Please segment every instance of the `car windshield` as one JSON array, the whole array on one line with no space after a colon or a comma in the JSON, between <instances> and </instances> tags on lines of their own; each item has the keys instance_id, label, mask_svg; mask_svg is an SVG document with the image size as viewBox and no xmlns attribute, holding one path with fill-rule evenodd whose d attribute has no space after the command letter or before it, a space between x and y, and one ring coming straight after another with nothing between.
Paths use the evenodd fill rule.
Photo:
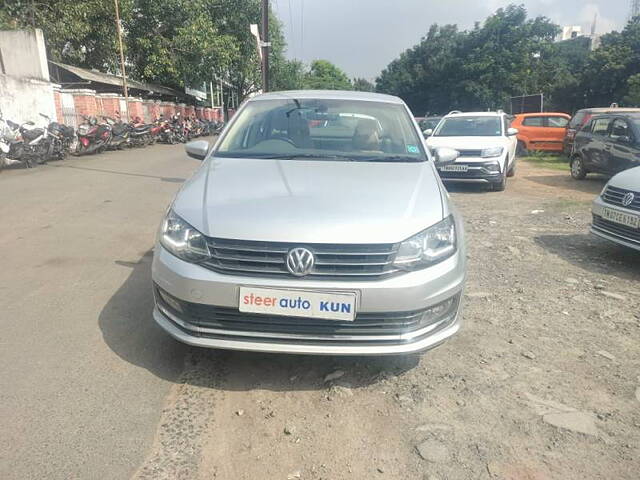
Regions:
<instances>
[{"instance_id":1,"label":"car windshield","mask_svg":"<svg viewBox=\"0 0 640 480\"><path fill-rule=\"evenodd\" d=\"M239 113L215 153L217 157L329 160L419 162L427 158L422 146L422 141L412 124L411 118L404 105L373 101L305 98L300 99L251 100Z\"/></svg>"},{"instance_id":2,"label":"car windshield","mask_svg":"<svg viewBox=\"0 0 640 480\"><path fill-rule=\"evenodd\" d=\"M422 130L433 129L437 126L441 118L437 117L439 118L427 118L421 121L419 124L422 129Z\"/></svg>"},{"instance_id":3,"label":"car windshield","mask_svg":"<svg viewBox=\"0 0 640 480\"><path fill-rule=\"evenodd\" d=\"M500 136L502 133L501 122L499 116L463 116L459 117L454 117L446 118L440 123L433 136L439 136L443 137L452 136Z\"/></svg>"}]
</instances>

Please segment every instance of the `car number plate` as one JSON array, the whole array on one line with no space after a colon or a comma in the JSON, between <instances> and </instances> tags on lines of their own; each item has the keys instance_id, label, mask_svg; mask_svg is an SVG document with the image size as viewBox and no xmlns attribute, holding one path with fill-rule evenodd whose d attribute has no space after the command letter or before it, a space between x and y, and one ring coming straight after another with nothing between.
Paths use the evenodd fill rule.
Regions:
<instances>
[{"instance_id":1,"label":"car number plate","mask_svg":"<svg viewBox=\"0 0 640 480\"><path fill-rule=\"evenodd\" d=\"M354 321L356 312L356 293L346 292L342 293L296 290L244 287L240 287L239 308L240 312L266 314L273 315L302 317L343 321Z\"/></svg>"},{"instance_id":2,"label":"car number plate","mask_svg":"<svg viewBox=\"0 0 640 480\"><path fill-rule=\"evenodd\" d=\"M631 215L608 208L604 208L602 213L602 217L607 220L623 225L634 228L640 228L640 216Z\"/></svg>"},{"instance_id":3,"label":"car number plate","mask_svg":"<svg viewBox=\"0 0 640 480\"><path fill-rule=\"evenodd\" d=\"M467 172L468 170L468 165L445 165L441 167L438 168L442 171L453 172Z\"/></svg>"}]
</instances>

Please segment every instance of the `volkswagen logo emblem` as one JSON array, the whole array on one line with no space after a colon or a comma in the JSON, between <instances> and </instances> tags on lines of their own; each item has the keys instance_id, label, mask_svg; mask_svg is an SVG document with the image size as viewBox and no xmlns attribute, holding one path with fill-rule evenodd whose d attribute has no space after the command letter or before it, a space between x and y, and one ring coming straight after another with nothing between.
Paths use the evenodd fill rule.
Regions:
<instances>
[{"instance_id":1,"label":"volkswagen logo emblem","mask_svg":"<svg viewBox=\"0 0 640 480\"><path fill-rule=\"evenodd\" d=\"M634 200L635 196L633 192L627 192L622 199L622 205L625 206L629 206Z\"/></svg>"},{"instance_id":2,"label":"volkswagen logo emblem","mask_svg":"<svg viewBox=\"0 0 640 480\"><path fill-rule=\"evenodd\" d=\"M314 255L309 249L298 247L289 251L286 258L286 266L290 273L296 276L304 276L310 273L314 265L315 261Z\"/></svg>"}]
</instances>

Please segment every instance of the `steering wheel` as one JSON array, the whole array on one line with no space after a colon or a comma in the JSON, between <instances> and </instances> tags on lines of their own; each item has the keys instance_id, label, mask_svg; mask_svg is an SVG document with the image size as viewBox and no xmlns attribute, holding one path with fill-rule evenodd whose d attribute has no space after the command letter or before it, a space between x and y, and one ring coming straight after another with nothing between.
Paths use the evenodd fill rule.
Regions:
<instances>
[{"instance_id":1,"label":"steering wheel","mask_svg":"<svg viewBox=\"0 0 640 480\"><path fill-rule=\"evenodd\" d=\"M297 146L294 141L287 137L281 136L277 136L279 137L272 137L268 139L271 140L277 140L282 141L288 143L293 146L297 148Z\"/></svg>"}]
</instances>

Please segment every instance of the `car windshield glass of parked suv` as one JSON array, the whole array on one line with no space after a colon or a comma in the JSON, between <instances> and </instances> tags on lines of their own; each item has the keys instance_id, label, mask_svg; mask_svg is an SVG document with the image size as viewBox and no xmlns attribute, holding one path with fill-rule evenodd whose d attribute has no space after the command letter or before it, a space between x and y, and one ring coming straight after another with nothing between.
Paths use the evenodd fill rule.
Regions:
<instances>
[{"instance_id":1,"label":"car windshield glass of parked suv","mask_svg":"<svg viewBox=\"0 0 640 480\"><path fill-rule=\"evenodd\" d=\"M305 99L274 99L249 102L238 114L214 155L218 157L245 158L261 158L360 161L382 161L415 162L425 161L427 157L410 115L403 105L381 102L356 100L303 98Z\"/></svg>"},{"instance_id":2,"label":"car windshield glass of parked suv","mask_svg":"<svg viewBox=\"0 0 640 480\"><path fill-rule=\"evenodd\" d=\"M452 117L446 118L440 123L433 136L441 136L445 137L452 136L498 136L502 135L501 120L499 116L461 116L459 117Z\"/></svg>"}]
</instances>

